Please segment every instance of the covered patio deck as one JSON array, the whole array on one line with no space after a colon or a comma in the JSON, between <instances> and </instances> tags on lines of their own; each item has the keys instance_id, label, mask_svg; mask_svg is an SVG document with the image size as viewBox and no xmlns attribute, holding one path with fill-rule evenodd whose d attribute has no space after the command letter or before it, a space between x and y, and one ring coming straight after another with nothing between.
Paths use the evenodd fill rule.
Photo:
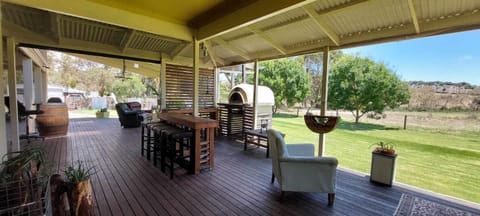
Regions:
<instances>
[{"instance_id":1,"label":"covered patio deck","mask_svg":"<svg viewBox=\"0 0 480 216\"><path fill-rule=\"evenodd\" d=\"M480 208L476 205L407 186L397 184L390 188L370 184L368 176L340 168L337 173L336 201L333 207L327 206L327 194L287 192L281 200L278 184L270 185L271 161L265 158L265 148L243 151L243 145L223 137L217 138L215 145L215 169L195 175L188 175L180 169L176 172L176 177L172 180L140 154L140 128L121 129L117 119L76 118L70 120L68 136L47 139L43 142L39 141L33 144L43 146L49 158L54 164L54 171L62 172L66 164L80 160L94 166L97 172L92 179L97 215L393 215L403 193L409 194L459 209L463 209L476 214L480 214Z\"/></svg>"}]
</instances>

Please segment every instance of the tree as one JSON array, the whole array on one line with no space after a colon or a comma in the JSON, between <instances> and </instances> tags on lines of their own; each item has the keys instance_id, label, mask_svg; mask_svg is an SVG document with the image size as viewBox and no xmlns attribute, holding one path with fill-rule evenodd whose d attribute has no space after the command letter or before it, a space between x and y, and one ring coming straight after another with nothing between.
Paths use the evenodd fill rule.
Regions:
<instances>
[{"instance_id":1,"label":"tree","mask_svg":"<svg viewBox=\"0 0 480 216\"><path fill-rule=\"evenodd\" d=\"M323 52L321 53L309 54L303 56L304 60L304 64L306 71L310 74L312 82L310 95L308 98L308 100L312 106L319 106L321 99L322 80L323 68ZM331 51L329 55L330 55L330 66L336 62L340 59L343 54L341 51Z\"/></svg>"},{"instance_id":2,"label":"tree","mask_svg":"<svg viewBox=\"0 0 480 216\"><path fill-rule=\"evenodd\" d=\"M286 59L282 59L263 62L260 64L259 79L259 84L267 86L272 89L275 96L275 106L277 107L285 103L289 106L293 105L294 103L301 102L309 95L311 83L309 75L304 71L303 64L293 59L290 58Z\"/></svg>"},{"instance_id":3,"label":"tree","mask_svg":"<svg viewBox=\"0 0 480 216\"><path fill-rule=\"evenodd\" d=\"M377 63L366 57L345 55L332 67L329 79L329 90L328 101L330 108L339 109L351 110L357 124L362 115L370 112L382 113L386 107L395 108L403 104L408 103L409 97L408 86L404 83L389 69L382 63Z\"/></svg>"},{"instance_id":4,"label":"tree","mask_svg":"<svg viewBox=\"0 0 480 216\"><path fill-rule=\"evenodd\" d=\"M112 90L115 95L119 101L124 101L129 97L141 97L145 94L146 88L139 77L135 75L131 75L131 79L123 79L125 80L117 79L115 80L112 85Z\"/></svg>"}]
</instances>

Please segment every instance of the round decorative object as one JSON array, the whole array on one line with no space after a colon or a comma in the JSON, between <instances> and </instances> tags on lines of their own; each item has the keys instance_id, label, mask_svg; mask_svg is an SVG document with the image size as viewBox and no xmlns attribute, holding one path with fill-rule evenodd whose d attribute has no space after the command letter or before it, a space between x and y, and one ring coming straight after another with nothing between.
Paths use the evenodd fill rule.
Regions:
<instances>
[{"instance_id":1,"label":"round decorative object","mask_svg":"<svg viewBox=\"0 0 480 216\"><path fill-rule=\"evenodd\" d=\"M304 120L308 128L312 131L316 133L326 133L330 132L335 129L338 124L340 120L340 116L329 116L309 115L304 115Z\"/></svg>"}]
</instances>

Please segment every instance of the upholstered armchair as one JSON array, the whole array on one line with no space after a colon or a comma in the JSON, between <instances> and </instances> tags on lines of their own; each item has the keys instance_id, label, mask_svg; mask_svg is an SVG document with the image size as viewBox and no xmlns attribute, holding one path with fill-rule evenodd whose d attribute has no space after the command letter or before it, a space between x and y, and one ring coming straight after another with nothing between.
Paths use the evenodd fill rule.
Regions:
<instances>
[{"instance_id":1,"label":"upholstered armchair","mask_svg":"<svg viewBox=\"0 0 480 216\"><path fill-rule=\"evenodd\" d=\"M317 192L328 193L328 205L333 205L335 196L336 174L336 169L338 162L336 158L330 157L318 157L314 156L314 144L286 144L281 133L275 130L271 129L268 132L268 138L270 155L272 160L272 185L276 177L281 188L283 197L284 191L313 192Z\"/></svg>"},{"instance_id":2,"label":"upholstered armchair","mask_svg":"<svg viewBox=\"0 0 480 216\"><path fill-rule=\"evenodd\" d=\"M126 128L129 127L139 127L141 123L142 120L139 111L133 110L125 103L119 103L115 105L115 107L117 112L121 126Z\"/></svg>"}]
</instances>

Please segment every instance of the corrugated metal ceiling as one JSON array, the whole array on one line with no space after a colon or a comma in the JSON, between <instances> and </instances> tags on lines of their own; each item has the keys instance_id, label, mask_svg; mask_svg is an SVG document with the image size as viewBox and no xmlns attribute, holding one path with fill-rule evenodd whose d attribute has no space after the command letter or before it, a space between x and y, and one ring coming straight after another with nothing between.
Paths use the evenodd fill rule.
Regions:
<instances>
[{"instance_id":1,"label":"corrugated metal ceiling","mask_svg":"<svg viewBox=\"0 0 480 216\"><path fill-rule=\"evenodd\" d=\"M410 6L408 0L318 0L308 5L303 5L251 24L228 31L206 41L210 44L208 52L216 58L216 65L231 65L256 60L269 59L306 53L317 52L326 45L333 49L396 40L434 35L480 28L480 0L413 0ZM52 47L64 47L74 49L84 48L90 51L112 53L119 56L135 57L158 61L162 55L170 56L172 61L179 57L191 58L192 48L189 42L136 30L108 24L6 3L2 7L5 35L16 37L18 41ZM312 7L314 12L307 13ZM414 27L418 23L418 30Z\"/></svg>"}]
</instances>

